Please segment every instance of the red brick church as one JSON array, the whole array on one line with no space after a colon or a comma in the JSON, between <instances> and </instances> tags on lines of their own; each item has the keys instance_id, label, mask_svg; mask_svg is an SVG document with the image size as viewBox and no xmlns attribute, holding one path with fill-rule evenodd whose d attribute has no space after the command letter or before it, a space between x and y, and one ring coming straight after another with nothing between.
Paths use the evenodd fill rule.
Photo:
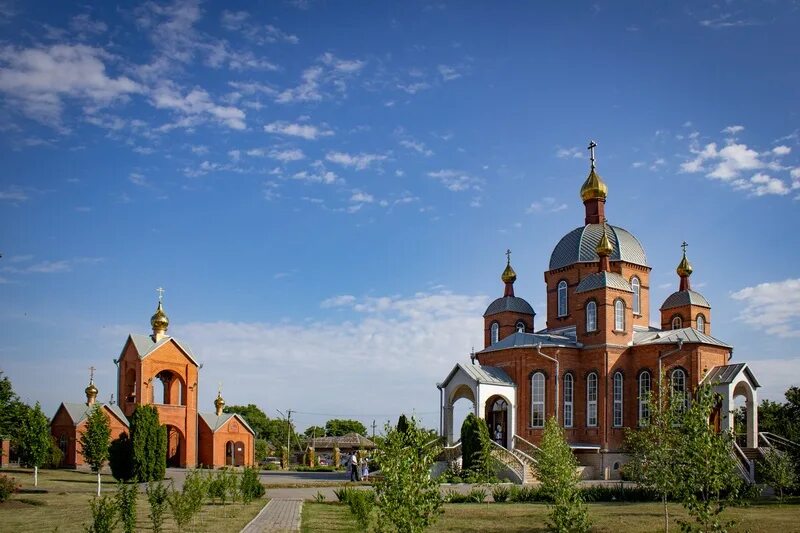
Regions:
<instances>
[{"instance_id":1,"label":"red brick church","mask_svg":"<svg viewBox=\"0 0 800 533\"><path fill-rule=\"evenodd\" d=\"M198 412L198 384L200 365L191 349L184 343L166 334L170 322L159 299L157 310L151 319L152 335L129 334L118 358L114 360L118 368L117 403L100 404L96 402L98 391L91 378L86 390L86 403L61 403L52 420L50 431L64 454L63 466L76 467L84 464L79 442L85 426L89 409L98 404L109 420L113 440L129 430L129 419L138 405L156 405L160 421L166 428L168 441L166 461L168 466L181 467L207 466L212 467L235 466L248 466L254 464L254 444L255 434L243 418L236 414L222 413L225 402L219 393L214 403L215 411L204 413Z\"/></svg>"},{"instance_id":2,"label":"red brick church","mask_svg":"<svg viewBox=\"0 0 800 533\"><path fill-rule=\"evenodd\" d=\"M546 418L554 416L563 427L568 441L585 468L585 477L616 478L625 459L622 449L625 428L638 426L647 416L646 393L657 389L662 377L672 390L686 398L698 385L708 380L724 398L716 423L725 430L733 427L734 396L746 398L747 424L747 447L754 447L757 436L757 381L745 363L732 363L733 347L712 336L711 304L690 286L692 268L686 255L686 244L677 268L676 290L660 305L658 319L650 320L650 267L643 246L631 232L609 223L606 214L607 186L596 171L592 141L590 172L579 192L585 208L585 222L562 237L554 247L544 276L547 292L545 328L536 329L534 307L514 293L516 275L509 258L501 278L504 284L503 296L493 301L484 314L484 349L474 354L471 363L458 363L440 385L442 433L451 444L459 430L453 427L453 403L462 398L472 401L475 414L485 419L504 447L511 449L539 443Z\"/></svg>"}]
</instances>

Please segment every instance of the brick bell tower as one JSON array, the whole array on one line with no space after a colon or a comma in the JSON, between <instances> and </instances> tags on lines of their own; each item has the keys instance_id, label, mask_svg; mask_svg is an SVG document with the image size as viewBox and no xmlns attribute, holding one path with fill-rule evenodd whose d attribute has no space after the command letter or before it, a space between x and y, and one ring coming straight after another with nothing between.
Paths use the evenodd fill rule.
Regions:
<instances>
[{"instance_id":1,"label":"brick bell tower","mask_svg":"<svg viewBox=\"0 0 800 533\"><path fill-rule=\"evenodd\" d=\"M511 250L506 250L507 264L501 276L504 286L504 296L491 303L484 314L485 343L484 348L496 343L514 333L519 332L533 333L535 312L528 302L521 298L516 297L514 291L514 283L518 277L510 264Z\"/></svg>"},{"instance_id":2,"label":"brick bell tower","mask_svg":"<svg viewBox=\"0 0 800 533\"><path fill-rule=\"evenodd\" d=\"M167 461L168 466L190 467L197 465L198 420L198 376L199 366L191 350L185 345L167 334L169 319L164 311L162 301L163 289L159 289L159 299L156 311L151 318L152 335L130 334L117 361L118 373L119 404L125 415L130 417L138 405L154 405L158 411L160 423L166 427L168 440Z\"/></svg>"}]
</instances>

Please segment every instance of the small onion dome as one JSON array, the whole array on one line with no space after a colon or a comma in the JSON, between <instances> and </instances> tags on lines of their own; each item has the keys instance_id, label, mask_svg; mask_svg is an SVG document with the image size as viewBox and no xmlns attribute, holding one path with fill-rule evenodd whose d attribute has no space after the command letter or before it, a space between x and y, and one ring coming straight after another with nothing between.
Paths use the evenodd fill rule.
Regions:
<instances>
[{"instance_id":1,"label":"small onion dome","mask_svg":"<svg viewBox=\"0 0 800 533\"><path fill-rule=\"evenodd\" d=\"M684 251L682 259L676 269L677 274L682 277L687 277L691 275L693 271L692 267L688 260L686 256L685 249Z\"/></svg>"},{"instance_id":2,"label":"small onion dome","mask_svg":"<svg viewBox=\"0 0 800 533\"><path fill-rule=\"evenodd\" d=\"M224 406L225 402L221 395L221 392L218 392L218 395L214 402L214 403L216 410L217 415L221 414Z\"/></svg>"},{"instance_id":3,"label":"small onion dome","mask_svg":"<svg viewBox=\"0 0 800 533\"><path fill-rule=\"evenodd\" d=\"M603 228L603 232L601 238L598 243L595 249L599 257L600 256L609 256L613 251L613 247L612 247L608 238L606 230L604 224Z\"/></svg>"},{"instance_id":4,"label":"small onion dome","mask_svg":"<svg viewBox=\"0 0 800 533\"><path fill-rule=\"evenodd\" d=\"M509 261L506 267L501 276L501 280L505 283L513 283L517 280L517 275L511 266Z\"/></svg>"},{"instance_id":5,"label":"small onion dome","mask_svg":"<svg viewBox=\"0 0 800 533\"><path fill-rule=\"evenodd\" d=\"M94 401L98 394L98 388L94 385L93 381L90 381L90 384L86 387L85 392L87 400L87 403L91 405Z\"/></svg>"},{"instance_id":6,"label":"small onion dome","mask_svg":"<svg viewBox=\"0 0 800 533\"><path fill-rule=\"evenodd\" d=\"M596 172L594 168L592 168L586 180L582 186L580 192L581 197L584 202L594 199L600 199L605 200L607 196L608 187L607 186Z\"/></svg>"},{"instance_id":7,"label":"small onion dome","mask_svg":"<svg viewBox=\"0 0 800 533\"><path fill-rule=\"evenodd\" d=\"M161 301L159 301L158 307L155 313L151 318L151 325L154 331L166 331L169 324L169 320L166 314L164 313Z\"/></svg>"}]
</instances>

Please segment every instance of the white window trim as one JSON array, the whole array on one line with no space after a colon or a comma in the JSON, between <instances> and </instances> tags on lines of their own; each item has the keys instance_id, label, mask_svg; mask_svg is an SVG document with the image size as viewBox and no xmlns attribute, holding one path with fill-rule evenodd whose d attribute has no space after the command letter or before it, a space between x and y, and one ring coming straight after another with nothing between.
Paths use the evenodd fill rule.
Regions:
<instances>
[{"instance_id":1,"label":"white window trim","mask_svg":"<svg viewBox=\"0 0 800 533\"><path fill-rule=\"evenodd\" d=\"M557 295L558 317L563 317L568 315L568 286L566 281L563 280L558 283L557 288ZM563 299L562 296L562 289L563 291Z\"/></svg>"},{"instance_id":2,"label":"white window trim","mask_svg":"<svg viewBox=\"0 0 800 533\"><path fill-rule=\"evenodd\" d=\"M564 375L564 428L572 428L574 424L574 377L570 372ZM567 385L569 380L569 388ZM569 418L567 415L569 412Z\"/></svg>"},{"instance_id":3,"label":"white window trim","mask_svg":"<svg viewBox=\"0 0 800 533\"><path fill-rule=\"evenodd\" d=\"M639 402L638 418L640 426L644 425L649 417L649 407L647 400L648 393L652 390L651 376L649 371L644 371L640 373L638 381L638 404ZM647 386L646 391L642 386L643 380L646 376Z\"/></svg>"},{"instance_id":4,"label":"white window trim","mask_svg":"<svg viewBox=\"0 0 800 533\"><path fill-rule=\"evenodd\" d=\"M620 299L616 299L614 303L614 331L625 331L625 309L626 309L624 301ZM621 307L621 316L618 316L618 306Z\"/></svg>"},{"instance_id":5,"label":"white window trim","mask_svg":"<svg viewBox=\"0 0 800 533\"><path fill-rule=\"evenodd\" d=\"M640 279L636 276L631 277L631 285L633 289L633 307L632 305L634 315L641 316L641 284Z\"/></svg>"},{"instance_id":6,"label":"white window trim","mask_svg":"<svg viewBox=\"0 0 800 533\"><path fill-rule=\"evenodd\" d=\"M586 332L597 332L597 305L595 301L588 301L586 307ZM590 321L590 316L592 317L592 321ZM590 310L592 311L590 315Z\"/></svg>"},{"instance_id":7,"label":"white window trim","mask_svg":"<svg viewBox=\"0 0 800 533\"><path fill-rule=\"evenodd\" d=\"M542 372L535 372L531 377L531 418L530 422L532 428L543 428L545 423L546 415L545 406L546 408L546 378ZM541 376L541 384L542 390L541 397L541 401L536 400L536 396L534 393L534 382L537 378L537 376ZM535 410L534 406L541 405L541 409L542 417L541 424L534 424L533 416Z\"/></svg>"},{"instance_id":8,"label":"white window trim","mask_svg":"<svg viewBox=\"0 0 800 533\"><path fill-rule=\"evenodd\" d=\"M681 394L683 398L683 412L688 408L687 377L686 372L681 368L675 368L670 374L670 383L671 391L673 394L677 392ZM681 379L681 387L679 388L676 387L675 379L679 372L680 373Z\"/></svg>"},{"instance_id":9,"label":"white window trim","mask_svg":"<svg viewBox=\"0 0 800 533\"><path fill-rule=\"evenodd\" d=\"M673 330L680 329L683 327L682 324L682 319L680 316L676 316L672 318L671 326ZM677 322L677 326L676 328L676 324Z\"/></svg>"},{"instance_id":10,"label":"white window trim","mask_svg":"<svg viewBox=\"0 0 800 533\"><path fill-rule=\"evenodd\" d=\"M525 326L524 322L520 321L516 324L515 328L517 332L524 333L525 331Z\"/></svg>"},{"instance_id":11,"label":"white window trim","mask_svg":"<svg viewBox=\"0 0 800 533\"><path fill-rule=\"evenodd\" d=\"M705 329L706 321L704 315L700 313L701 314L698 314L696 318L697 330L705 334Z\"/></svg>"},{"instance_id":12,"label":"white window trim","mask_svg":"<svg viewBox=\"0 0 800 533\"><path fill-rule=\"evenodd\" d=\"M490 345L496 344L499 340L499 323L493 322L490 327Z\"/></svg>"},{"instance_id":13,"label":"white window trim","mask_svg":"<svg viewBox=\"0 0 800 533\"><path fill-rule=\"evenodd\" d=\"M587 427L597 427L598 424L597 401L599 394L598 387L599 389L599 381L596 373L592 372L586 377L587 391L587 413L586 423ZM591 392L590 383L592 376L594 379L594 400L591 399ZM591 411L594 411L594 420L592 421Z\"/></svg>"},{"instance_id":14,"label":"white window trim","mask_svg":"<svg viewBox=\"0 0 800 533\"><path fill-rule=\"evenodd\" d=\"M613 427L622 427L624 420L623 402L624 396L624 377L621 372L615 372L613 379L613 404L612 423ZM618 388L618 380L619 382L619 391Z\"/></svg>"}]
</instances>

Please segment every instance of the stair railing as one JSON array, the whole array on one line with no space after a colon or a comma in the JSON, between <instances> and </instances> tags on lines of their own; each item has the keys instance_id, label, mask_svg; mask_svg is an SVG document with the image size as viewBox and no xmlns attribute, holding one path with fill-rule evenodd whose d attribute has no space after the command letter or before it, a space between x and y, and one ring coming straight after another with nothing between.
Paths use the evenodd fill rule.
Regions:
<instances>
[{"instance_id":1,"label":"stair railing","mask_svg":"<svg viewBox=\"0 0 800 533\"><path fill-rule=\"evenodd\" d=\"M491 440L492 457L507 467L517 476L521 483L525 484L526 478L526 466L521 459L504 447Z\"/></svg>"},{"instance_id":2,"label":"stair railing","mask_svg":"<svg viewBox=\"0 0 800 533\"><path fill-rule=\"evenodd\" d=\"M740 475L751 484L755 482L755 469L754 462L746 456L739 445L734 440L731 453L735 460L739 470Z\"/></svg>"},{"instance_id":3,"label":"stair railing","mask_svg":"<svg viewBox=\"0 0 800 533\"><path fill-rule=\"evenodd\" d=\"M778 448L781 446L786 447L791 447L800 449L800 444L797 443L779 435L768 432L758 432L759 441L766 443L767 447Z\"/></svg>"},{"instance_id":4,"label":"stair railing","mask_svg":"<svg viewBox=\"0 0 800 533\"><path fill-rule=\"evenodd\" d=\"M540 452L540 448L518 435L514 435L512 443L513 443L513 448L522 452L526 454L531 457L535 456Z\"/></svg>"}]
</instances>

